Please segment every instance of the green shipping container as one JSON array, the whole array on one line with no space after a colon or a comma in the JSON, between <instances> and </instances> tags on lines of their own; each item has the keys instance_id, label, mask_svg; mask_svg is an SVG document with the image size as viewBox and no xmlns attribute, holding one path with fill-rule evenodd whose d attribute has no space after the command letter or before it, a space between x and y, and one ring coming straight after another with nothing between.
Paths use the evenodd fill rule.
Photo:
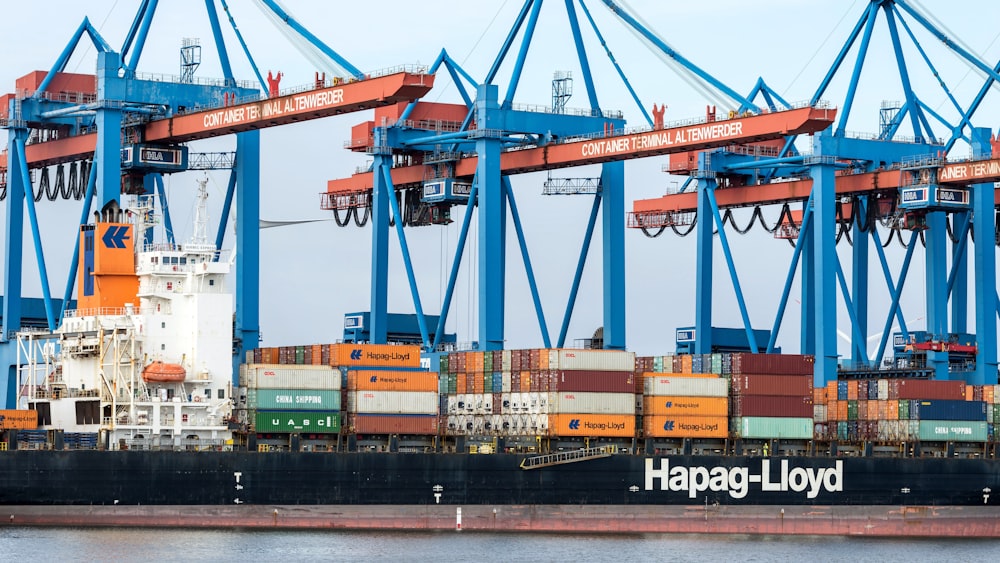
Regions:
<instances>
[{"instance_id":1,"label":"green shipping container","mask_svg":"<svg viewBox=\"0 0 1000 563\"><path fill-rule=\"evenodd\" d=\"M1000 424L1000 404L994 404L992 407L992 422L995 424Z\"/></svg>"},{"instance_id":2,"label":"green shipping container","mask_svg":"<svg viewBox=\"0 0 1000 563\"><path fill-rule=\"evenodd\" d=\"M294 363L300 365L304 364L304 346L295 346L294 357Z\"/></svg>"},{"instance_id":3,"label":"green shipping container","mask_svg":"<svg viewBox=\"0 0 1000 563\"><path fill-rule=\"evenodd\" d=\"M859 419L858 415L859 411L859 406L857 400L849 400L847 410L848 417L847 417L849 421L855 421Z\"/></svg>"},{"instance_id":4,"label":"green shipping container","mask_svg":"<svg viewBox=\"0 0 1000 563\"><path fill-rule=\"evenodd\" d=\"M919 439L923 441L947 441L980 442L986 441L988 436L987 422L977 421L932 421L920 420L919 425Z\"/></svg>"},{"instance_id":5,"label":"green shipping container","mask_svg":"<svg viewBox=\"0 0 1000 563\"><path fill-rule=\"evenodd\" d=\"M275 410L309 410L313 411L324 410L341 410L341 393L337 390L313 390L295 389L291 390L269 389L249 389L248 394L248 408L252 409Z\"/></svg>"},{"instance_id":6,"label":"green shipping container","mask_svg":"<svg viewBox=\"0 0 1000 563\"><path fill-rule=\"evenodd\" d=\"M811 439L813 435L813 418L759 417L742 417L734 427L740 429L740 438L773 438L796 439Z\"/></svg>"},{"instance_id":7,"label":"green shipping container","mask_svg":"<svg viewBox=\"0 0 1000 563\"><path fill-rule=\"evenodd\" d=\"M898 408L898 418L901 420L908 420L910 417L910 400L898 400L899 407Z\"/></svg>"},{"instance_id":8,"label":"green shipping container","mask_svg":"<svg viewBox=\"0 0 1000 563\"><path fill-rule=\"evenodd\" d=\"M296 412L275 411L257 412L255 416L255 432L307 433L323 433L332 434L339 433L341 426L340 415L338 411L315 412L301 411Z\"/></svg>"},{"instance_id":9,"label":"green shipping container","mask_svg":"<svg viewBox=\"0 0 1000 563\"><path fill-rule=\"evenodd\" d=\"M441 354L439 357L439 366L438 373L444 374L448 372L448 354Z\"/></svg>"}]
</instances>

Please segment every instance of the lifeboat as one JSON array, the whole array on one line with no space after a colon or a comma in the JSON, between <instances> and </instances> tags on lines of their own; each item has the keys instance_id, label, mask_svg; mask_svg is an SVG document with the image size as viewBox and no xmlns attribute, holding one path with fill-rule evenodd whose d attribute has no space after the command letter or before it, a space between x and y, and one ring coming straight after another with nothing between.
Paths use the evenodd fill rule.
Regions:
<instances>
[{"instance_id":1,"label":"lifeboat","mask_svg":"<svg viewBox=\"0 0 1000 563\"><path fill-rule=\"evenodd\" d=\"M157 361L148 365L143 369L142 376L145 382L183 382L186 376L186 371L180 364L166 363Z\"/></svg>"}]
</instances>

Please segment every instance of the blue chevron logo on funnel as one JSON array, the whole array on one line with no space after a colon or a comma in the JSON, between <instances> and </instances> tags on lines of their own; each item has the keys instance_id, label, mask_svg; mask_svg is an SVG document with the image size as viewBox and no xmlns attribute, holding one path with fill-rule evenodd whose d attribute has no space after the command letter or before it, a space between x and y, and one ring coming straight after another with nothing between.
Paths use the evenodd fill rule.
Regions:
<instances>
[{"instance_id":1,"label":"blue chevron logo on funnel","mask_svg":"<svg viewBox=\"0 0 1000 563\"><path fill-rule=\"evenodd\" d=\"M115 248L122 249L126 248L125 241L129 238L128 236L129 226L110 226L102 237L102 241L106 248Z\"/></svg>"}]
</instances>

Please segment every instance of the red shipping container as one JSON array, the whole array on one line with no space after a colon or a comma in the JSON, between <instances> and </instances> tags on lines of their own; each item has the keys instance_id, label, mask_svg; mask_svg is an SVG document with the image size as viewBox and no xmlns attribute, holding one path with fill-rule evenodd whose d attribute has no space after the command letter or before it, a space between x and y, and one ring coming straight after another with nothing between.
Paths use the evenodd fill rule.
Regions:
<instances>
[{"instance_id":1,"label":"red shipping container","mask_svg":"<svg viewBox=\"0 0 1000 563\"><path fill-rule=\"evenodd\" d=\"M810 355L768 354L734 353L732 359L731 374L777 375L812 375L814 370L814 357Z\"/></svg>"},{"instance_id":2,"label":"red shipping container","mask_svg":"<svg viewBox=\"0 0 1000 563\"><path fill-rule=\"evenodd\" d=\"M965 400L965 385L964 381L904 379L906 380L890 381L890 398L894 399L915 400L927 399L932 400ZM896 396L892 396L894 388Z\"/></svg>"},{"instance_id":3,"label":"red shipping container","mask_svg":"<svg viewBox=\"0 0 1000 563\"><path fill-rule=\"evenodd\" d=\"M636 378L633 371L566 370L568 371L554 371L555 376L550 386L550 391L568 391L614 393L635 393Z\"/></svg>"},{"instance_id":4,"label":"red shipping container","mask_svg":"<svg viewBox=\"0 0 1000 563\"><path fill-rule=\"evenodd\" d=\"M511 350L511 361L510 372L517 372L522 370L522 351L518 350Z\"/></svg>"},{"instance_id":5,"label":"red shipping container","mask_svg":"<svg viewBox=\"0 0 1000 563\"><path fill-rule=\"evenodd\" d=\"M732 390L733 396L744 395L771 395L811 397L813 376L763 375L732 374Z\"/></svg>"},{"instance_id":6,"label":"red shipping container","mask_svg":"<svg viewBox=\"0 0 1000 563\"><path fill-rule=\"evenodd\" d=\"M779 417L812 418L814 414L812 398L807 396L752 395L735 396L731 402L734 417Z\"/></svg>"},{"instance_id":7,"label":"red shipping container","mask_svg":"<svg viewBox=\"0 0 1000 563\"><path fill-rule=\"evenodd\" d=\"M421 435L432 435L437 434L439 419L438 415L379 415L357 414L349 417L349 425L356 434L398 434Z\"/></svg>"}]
</instances>

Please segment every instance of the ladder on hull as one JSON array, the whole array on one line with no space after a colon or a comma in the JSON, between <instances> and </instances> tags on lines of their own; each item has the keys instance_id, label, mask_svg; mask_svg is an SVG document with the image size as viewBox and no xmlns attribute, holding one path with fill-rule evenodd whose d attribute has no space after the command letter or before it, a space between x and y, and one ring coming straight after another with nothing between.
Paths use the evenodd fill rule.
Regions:
<instances>
[{"instance_id":1,"label":"ladder on hull","mask_svg":"<svg viewBox=\"0 0 1000 563\"><path fill-rule=\"evenodd\" d=\"M526 458L521 461L520 468L524 470L536 469L551 466L603 458L612 456L616 450L616 446L600 446L602 447L589 448L543 455Z\"/></svg>"}]
</instances>

